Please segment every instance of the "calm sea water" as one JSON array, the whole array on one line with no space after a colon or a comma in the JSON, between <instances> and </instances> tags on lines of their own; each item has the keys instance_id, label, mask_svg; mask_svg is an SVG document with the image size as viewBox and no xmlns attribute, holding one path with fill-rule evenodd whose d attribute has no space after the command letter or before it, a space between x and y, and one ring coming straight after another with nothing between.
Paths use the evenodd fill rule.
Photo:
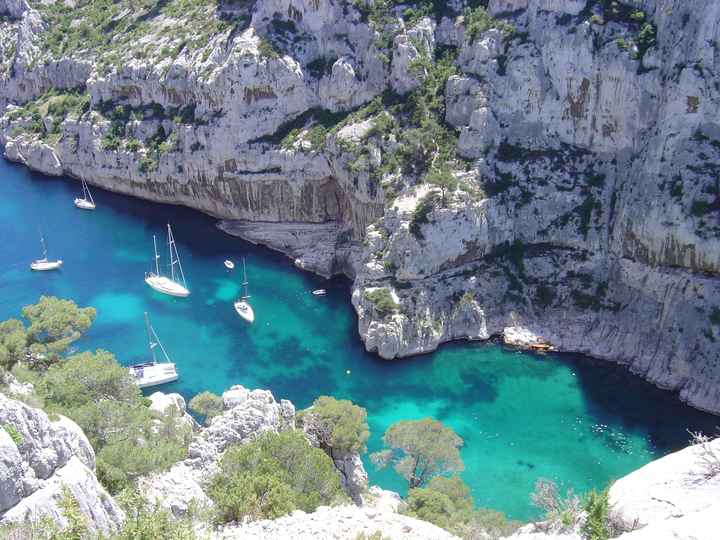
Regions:
<instances>
[{"instance_id":1,"label":"calm sea water","mask_svg":"<svg viewBox=\"0 0 720 540\"><path fill-rule=\"evenodd\" d=\"M344 279L325 280L296 270L284 256L218 232L212 219L189 209L157 204L94 190L98 210L89 213L75 209L71 201L81 192L79 182L34 174L19 166L0 160L0 319L18 315L22 306L35 302L43 293L67 298L98 308L97 322L77 347L110 349L124 365L148 358L143 312L149 311L156 331L179 368L181 379L161 390L178 392L188 398L205 389L219 393L233 384L270 389L277 398L289 398L300 409L322 394L351 399L368 409L371 430L370 451L379 449L382 432L394 421L432 416L448 424L464 438L465 477L478 504L499 509L520 520L537 516L528 499L537 477L554 478L579 491L600 487L651 460L687 444L687 428L711 430L720 420L682 405L671 394L659 391L616 366L570 356L539 356L507 350L497 345L467 344L445 346L435 354L398 361L385 361L365 352L356 332L356 318L349 301L350 283ZM163 241L166 222L171 221L192 296L177 300L151 291L142 280L152 263L152 234ZM231 304L240 292L240 274L227 271L222 264L227 257L239 263L246 256L256 322L252 327L238 318ZM66 261L60 273L32 273L28 262L40 256L38 229L43 230L51 256ZM402 492L402 482L390 471L377 472L369 465L371 482ZM316 298L309 291L321 287L328 289L327 297Z\"/></svg>"}]
</instances>

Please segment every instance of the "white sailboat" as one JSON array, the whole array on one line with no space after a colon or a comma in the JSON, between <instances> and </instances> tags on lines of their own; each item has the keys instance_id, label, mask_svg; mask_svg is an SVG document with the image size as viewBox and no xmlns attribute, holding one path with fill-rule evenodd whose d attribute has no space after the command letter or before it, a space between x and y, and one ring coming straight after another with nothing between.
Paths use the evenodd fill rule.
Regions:
<instances>
[{"instance_id":1,"label":"white sailboat","mask_svg":"<svg viewBox=\"0 0 720 540\"><path fill-rule=\"evenodd\" d=\"M45 243L44 238L41 233L40 237L43 253L43 258L33 261L30 265L31 270L38 271L45 271L58 269L62 266L63 262L62 260L56 260L52 261L48 260L47 255L47 251Z\"/></svg>"},{"instance_id":2,"label":"white sailboat","mask_svg":"<svg viewBox=\"0 0 720 540\"><path fill-rule=\"evenodd\" d=\"M145 281L150 287L159 292L165 294L178 297L185 297L189 296L190 292L187 286L172 232L170 225L168 224L167 232L170 261L170 276L162 275L159 269L159 255L157 251L156 237L153 236L155 255L155 272L146 273L145 277ZM178 271L176 273L176 265Z\"/></svg>"},{"instance_id":3,"label":"white sailboat","mask_svg":"<svg viewBox=\"0 0 720 540\"><path fill-rule=\"evenodd\" d=\"M129 372L139 387L144 388L169 383L177 380L178 376L175 365L171 360L152 327L147 312L145 312L145 319L150 351L152 356L152 361L140 364L136 364L129 367ZM164 357L165 362L158 362L156 351L156 347L159 347Z\"/></svg>"},{"instance_id":4,"label":"white sailboat","mask_svg":"<svg viewBox=\"0 0 720 540\"><path fill-rule=\"evenodd\" d=\"M74 203L77 208L87 210L94 210L96 207L87 183L84 178L81 178L82 185L83 189L83 194L82 198L78 198L74 199Z\"/></svg>"},{"instance_id":5,"label":"white sailboat","mask_svg":"<svg viewBox=\"0 0 720 540\"><path fill-rule=\"evenodd\" d=\"M243 257L243 270L244 280L242 284L244 288L244 295L233 304L238 315L250 323L253 323L255 317L253 309L247 300L251 297L248 293L248 284L245 264L245 260Z\"/></svg>"}]
</instances>

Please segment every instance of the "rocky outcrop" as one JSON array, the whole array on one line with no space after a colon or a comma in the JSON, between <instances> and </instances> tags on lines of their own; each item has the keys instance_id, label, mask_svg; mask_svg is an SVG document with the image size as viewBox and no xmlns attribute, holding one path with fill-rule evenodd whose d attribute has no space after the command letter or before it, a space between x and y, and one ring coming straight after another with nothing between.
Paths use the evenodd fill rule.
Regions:
<instances>
[{"instance_id":1,"label":"rocky outcrop","mask_svg":"<svg viewBox=\"0 0 720 540\"><path fill-rule=\"evenodd\" d=\"M185 515L190 507L202 508L212 506L212 502L202 490L208 480L218 472L218 462L225 449L230 445L250 442L263 433L280 431L294 428L294 406L287 400L276 401L268 390L248 390L241 386L234 386L223 394L225 413L214 418L209 426L201 430L193 437L188 450L188 458L173 466L170 470L139 479L140 491L151 501L156 502L179 517Z\"/></svg>"},{"instance_id":2,"label":"rocky outcrop","mask_svg":"<svg viewBox=\"0 0 720 540\"><path fill-rule=\"evenodd\" d=\"M713 517L720 511L720 438L696 444L652 462L613 483L609 491L609 519L607 525L613 538L624 540L712 540L717 538L716 521ZM584 537L579 530L553 533L556 524L545 522L526 525L510 538L518 540L580 540ZM583 516L578 522L585 521Z\"/></svg>"},{"instance_id":3,"label":"rocky outcrop","mask_svg":"<svg viewBox=\"0 0 720 540\"><path fill-rule=\"evenodd\" d=\"M52 421L43 411L31 407L0 394L0 525L20 522L47 517L64 526L67 522L60 505L66 493L75 499L92 532L106 534L118 528L125 518L124 514L117 504L99 483L95 475L95 454L83 432L73 421L61 416Z\"/></svg>"},{"instance_id":4,"label":"rocky outcrop","mask_svg":"<svg viewBox=\"0 0 720 540\"><path fill-rule=\"evenodd\" d=\"M378 533L384 538L415 540L449 540L458 538L448 532L430 523L396 513L399 498L388 506L388 498L393 500L391 495L376 489L373 493L381 502L361 507L346 505L331 507L321 507L311 514L299 511L275 520L256 521L245 525L225 527L213 533L210 538L220 540L251 539L263 540L271 538L285 538L289 540L314 540L369 538Z\"/></svg>"},{"instance_id":5,"label":"rocky outcrop","mask_svg":"<svg viewBox=\"0 0 720 540\"><path fill-rule=\"evenodd\" d=\"M629 540L649 538L710 539L717 535L713 519L720 511L720 437L704 446L694 445L654 461L615 482L610 489L610 501L613 520L620 530L633 531L620 537Z\"/></svg>"},{"instance_id":6,"label":"rocky outcrop","mask_svg":"<svg viewBox=\"0 0 720 540\"><path fill-rule=\"evenodd\" d=\"M187 413L185 400L181 395L176 393L166 394L159 392L155 392L149 396L150 402L149 409L155 413L159 418L173 418L178 427L188 432L198 431L200 426L189 413Z\"/></svg>"},{"instance_id":7,"label":"rocky outcrop","mask_svg":"<svg viewBox=\"0 0 720 540\"><path fill-rule=\"evenodd\" d=\"M720 149L715 51L720 9L712 0L651 0L613 5L587 0L492 0L486 13L462 14L466 2L451 2L432 15L404 9L372 10L366 4L335 0L265 0L210 12L200 8L181 13L167 7L135 14L146 21L129 42L120 34L105 48L48 52L49 14L44 4L5 3L11 18L0 26L0 47L10 61L0 67L0 105L9 105L0 130L7 157L47 173L82 177L104 188L153 200L187 205L227 220L224 229L290 254L297 266L326 275L342 272L354 278L353 297L361 336L368 349L388 358L427 352L453 339L487 339L493 335L533 336L532 343L616 361L696 407L720 413L720 238L718 168ZM454 71L444 83L444 120L449 139L457 131L455 174L460 188L446 197L422 183L425 173L392 164L404 153L402 131L378 134L378 119L356 110L374 100L390 112L430 76L428 62L453 49ZM31 111L15 108L54 88L85 90L89 105L38 125ZM367 298L382 288L393 301L382 310ZM182 38L185 28L203 28L200 36ZM406 109L392 120L407 122ZM51 95L38 108L47 111Z\"/></svg>"}]
</instances>

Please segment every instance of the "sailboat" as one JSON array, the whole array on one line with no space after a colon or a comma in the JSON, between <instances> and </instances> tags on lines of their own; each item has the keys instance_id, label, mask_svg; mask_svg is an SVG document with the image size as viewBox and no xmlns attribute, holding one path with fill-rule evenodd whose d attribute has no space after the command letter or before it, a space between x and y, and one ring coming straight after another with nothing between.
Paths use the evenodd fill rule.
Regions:
<instances>
[{"instance_id":1,"label":"sailboat","mask_svg":"<svg viewBox=\"0 0 720 540\"><path fill-rule=\"evenodd\" d=\"M147 312L145 312L145 319L150 351L152 356L152 361L140 364L136 364L129 367L129 373L134 379L137 385L141 388L159 385L175 381L179 378L174 363L172 363L166 351L160 341L151 325L149 317ZM164 357L165 362L158 362L156 350L158 346Z\"/></svg>"},{"instance_id":2,"label":"sailboat","mask_svg":"<svg viewBox=\"0 0 720 540\"><path fill-rule=\"evenodd\" d=\"M189 296L190 292L187 287L181 264L170 225L168 224L167 229L169 254L170 258L170 277L161 274L159 268L159 255L157 249L156 237L153 235L153 239L155 254L155 272L146 273L145 277L145 281L150 287L159 292L165 294L178 297L185 297ZM176 273L176 265L178 270Z\"/></svg>"},{"instance_id":3,"label":"sailboat","mask_svg":"<svg viewBox=\"0 0 720 540\"><path fill-rule=\"evenodd\" d=\"M243 270L244 280L242 284L244 288L244 295L233 304L238 315L250 323L254 322L254 312L252 307L247 300L251 297L248 293L248 284L245 264L245 260L243 257Z\"/></svg>"},{"instance_id":4,"label":"sailboat","mask_svg":"<svg viewBox=\"0 0 720 540\"><path fill-rule=\"evenodd\" d=\"M77 208L87 210L94 210L96 207L87 183L84 178L81 178L82 185L83 189L83 197L74 199L74 203Z\"/></svg>"},{"instance_id":5,"label":"sailboat","mask_svg":"<svg viewBox=\"0 0 720 540\"><path fill-rule=\"evenodd\" d=\"M43 253L43 258L33 261L30 265L31 270L38 271L45 271L58 269L62 266L63 262L62 260L58 260L52 261L48 260L47 255L47 251L45 243L44 238L41 233L40 237Z\"/></svg>"}]
</instances>

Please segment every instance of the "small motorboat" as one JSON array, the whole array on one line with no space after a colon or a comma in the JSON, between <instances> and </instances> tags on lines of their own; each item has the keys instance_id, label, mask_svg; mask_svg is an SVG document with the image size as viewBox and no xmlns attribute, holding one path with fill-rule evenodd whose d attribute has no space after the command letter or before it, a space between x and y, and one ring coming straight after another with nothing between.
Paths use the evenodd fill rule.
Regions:
<instances>
[{"instance_id":1,"label":"small motorboat","mask_svg":"<svg viewBox=\"0 0 720 540\"><path fill-rule=\"evenodd\" d=\"M56 260L52 261L47 259L47 251L44 239L41 234L40 238L43 251L43 258L31 262L30 266L31 270L38 271L46 271L59 269L62 266L63 262L62 260Z\"/></svg>"},{"instance_id":2,"label":"small motorboat","mask_svg":"<svg viewBox=\"0 0 720 540\"><path fill-rule=\"evenodd\" d=\"M327 294L327 291L324 289L317 289L312 291L312 294L316 296L323 296Z\"/></svg>"},{"instance_id":3,"label":"small motorboat","mask_svg":"<svg viewBox=\"0 0 720 540\"><path fill-rule=\"evenodd\" d=\"M233 262L229 259L224 261L224 266L228 269L232 270L235 266Z\"/></svg>"},{"instance_id":4,"label":"small motorboat","mask_svg":"<svg viewBox=\"0 0 720 540\"><path fill-rule=\"evenodd\" d=\"M176 370L175 364L171 362L170 358L162 345L150 323L149 316L145 313L146 326L149 342L149 346L152 357L152 361L133 365L128 368L131 376L140 388L146 388L176 381L179 377ZM156 351L156 347L159 347L164 357L165 362L158 362Z\"/></svg>"},{"instance_id":5,"label":"small motorboat","mask_svg":"<svg viewBox=\"0 0 720 540\"><path fill-rule=\"evenodd\" d=\"M84 178L82 177L83 197L74 199L74 203L77 208L87 210L94 210L96 207L88 186Z\"/></svg>"},{"instance_id":6,"label":"small motorboat","mask_svg":"<svg viewBox=\"0 0 720 540\"><path fill-rule=\"evenodd\" d=\"M234 303L234 307L239 316L248 322L253 323L255 318L254 311L249 302L250 296L248 290L248 284L245 265L245 261L243 258L243 268L244 280L242 284L244 293L239 300Z\"/></svg>"}]
</instances>

